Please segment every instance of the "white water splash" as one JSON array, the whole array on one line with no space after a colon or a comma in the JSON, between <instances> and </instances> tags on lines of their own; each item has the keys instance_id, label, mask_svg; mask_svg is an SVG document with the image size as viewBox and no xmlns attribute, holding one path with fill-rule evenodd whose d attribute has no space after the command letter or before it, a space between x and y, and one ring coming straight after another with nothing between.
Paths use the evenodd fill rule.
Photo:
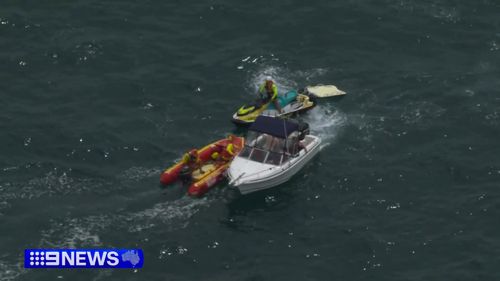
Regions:
<instances>
[{"instance_id":1,"label":"white water splash","mask_svg":"<svg viewBox=\"0 0 500 281\"><path fill-rule=\"evenodd\" d=\"M287 91L304 87L316 83L311 83L311 81L327 73L329 69L323 68L318 68L307 70L300 70L292 71L285 67L272 65L263 62L256 70L251 72L247 87L248 91L251 93L255 93L264 81L267 76L271 76L278 87L279 93L283 93ZM315 84L328 84L328 81L320 81Z\"/></svg>"},{"instance_id":2,"label":"white water splash","mask_svg":"<svg viewBox=\"0 0 500 281\"><path fill-rule=\"evenodd\" d=\"M303 120L309 124L312 133L322 138L323 143L321 149L331 144L345 125L347 124L347 119L346 115L337 109L331 104L327 104L325 105L318 105L304 116Z\"/></svg>"},{"instance_id":3,"label":"white water splash","mask_svg":"<svg viewBox=\"0 0 500 281\"><path fill-rule=\"evenodd\" d=\"M316 78L326 74L328 71L328 69L324 68L316 68L314 69L309 70L301 71L303 70L296 71L292 73L293 77L296 77L305 79L306 81L310 81L315 79ZM310 86L308 85L303 85L306 86Z\"/></svg>"},{"instance_id":4,"label":"white water splash","mask_svg":"<svg viewBox=\"0 0 500 281\"><path fill-rule=\"evenodd\" d=\"M271 76L278 87L280 93L286 92L286 91L297 88L296 82L290 78L289 72L285 68L274 66L263 66L254 73L251 76L248 87L251 93L257 92L259 87L265 80L267 76Z\"/></svg>"}]
</instances>

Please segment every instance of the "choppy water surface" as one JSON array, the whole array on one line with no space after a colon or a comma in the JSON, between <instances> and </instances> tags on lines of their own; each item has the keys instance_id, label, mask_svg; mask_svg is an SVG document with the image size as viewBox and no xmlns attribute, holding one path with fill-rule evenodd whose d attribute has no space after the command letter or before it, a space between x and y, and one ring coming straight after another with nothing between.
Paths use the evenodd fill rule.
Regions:
<instances>
[{"instance_id":1,"label":"choppy water surface","mask_svg":"<svg viewBox=\"0 0 500 281\"><path fill-rule=\"evenodd\" d=\"M494 280L499 278L500 154L500 3L496 1L394 0L374 1L269 2L220 1L196 2L176 1L105 1L8 1L0 8L0 130L0 280L438 280ZM321 153L288 183L271 190L237 198L223 184L201 199L188 198L180 185L162 189L158 186L159 173L177 160L186 149L200 146L231 133L244 134L229 122L231 114L253 95L262 78L272 74L282 91L315 84L334 84L349 94L340 100L324 100L303 118L324 141ZM139 247L145 250L145 268L137 271L119 270L23 270L23 249L32 247Z\"/></svg>"}]
</instances>

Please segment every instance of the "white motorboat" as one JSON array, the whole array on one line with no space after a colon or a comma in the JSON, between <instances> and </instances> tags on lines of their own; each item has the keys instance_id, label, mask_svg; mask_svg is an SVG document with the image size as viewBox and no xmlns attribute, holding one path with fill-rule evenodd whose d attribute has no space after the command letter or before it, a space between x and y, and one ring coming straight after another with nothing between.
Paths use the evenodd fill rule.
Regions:
<instances>
[{"instance_id":1,"label":"white motorboat","mask_svg":"<svg viewBox=\"0 0 500 281\"><path fill-rule=\"evenodd\" d=\"M244 148L233 160L227 172L230 181L229 184L237 188L241 194L245 194L273 187L281 184L287 181L296 173L320 151L321 138L309 134L309 127L307 123L300 123L293 121L288 121L283 119L264 116L259 116L249 129Z\"/></svg>"}]
</instances>

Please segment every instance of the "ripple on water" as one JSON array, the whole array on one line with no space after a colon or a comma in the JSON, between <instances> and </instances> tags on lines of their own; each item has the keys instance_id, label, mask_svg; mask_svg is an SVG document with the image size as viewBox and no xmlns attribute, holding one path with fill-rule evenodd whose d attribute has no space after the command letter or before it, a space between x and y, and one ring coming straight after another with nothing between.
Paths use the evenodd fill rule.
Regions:
<instances>
[{"instance_id":1,"label":"ripple on water","mask_svg":"<svg viewBox=\"0 0 500 281\"><path fill-rule=\"evenodd\" d=\"M134 166L124 171L118 175L118 179L124 180L139 181L146 178L156 177L160 176L159 175L162 171L162 169L155 167L156 168L152 168L138 167Z\"/></svg>"},{"instance_id":2,"label":"ripple on water","mask_svg":"<svg viewBox=\"0 0 500 281\"><path fill-rule=\"evenodd\" d=\"M447 110L431 102L425 101L419 102L411 102L406 105L400 117L405 124L412 125L420 125L424 126L429 124L435 121L435 119L443 115Z\"/></svg>"},{"instance_id":3,"label":"ripple on water","mask_svg":"<svg viewBox=\"0 0 500 281\"><path fill-rule=\"evenodd\" d=\"M431 1L427 3L425 1L405 0L387 0L389 6L397 10L410 12L417 13L452 23L455 23L461 20L461 16L459 11L456 6L449 5L443 1Z\"/></svg>"},{"instance_id":4,"label":"ripple on water","mask_svg":"<svg viewBox=\"0 0 500 281\"><path fill-rule=\"evenodd\" d=\"M87 61L92 59L96 59L99 55L102 55L102 49L103 49L101 45L95 42L83 42L85 43L78 44L74 47L73 52L78 58L77 59L77 64L83 63Z\"/></svg>"}]
</instances>

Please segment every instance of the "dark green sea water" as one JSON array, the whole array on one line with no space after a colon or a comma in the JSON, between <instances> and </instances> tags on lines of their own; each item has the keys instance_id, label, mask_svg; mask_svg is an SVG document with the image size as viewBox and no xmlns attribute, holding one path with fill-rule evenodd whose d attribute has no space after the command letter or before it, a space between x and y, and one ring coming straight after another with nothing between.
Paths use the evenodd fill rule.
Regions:
<instances>
[{"instance_id":1,"label":"dark green sea water","mask_svg":"<svg viewBox=\"0 0 500 281\"><path fill-rule=\"evenodd\" d=\"M235 280L500 280L500 2L496 0L439 0L259 1L63 1L3 0L0 7L0 280ZM303 117L328 146L286 185L244 197L232 197L225 182L200 200L187 197L181 185L160 189L159 174L189 148L199 147L232 133L245 134L229 122L232 113L253 95L258 84L265 75L273 75L282 90L317 84L334 84L349 94L341 100L321 100L320 105ZM139 247L145 251L145 267L141 270L27 270L23 268L23 249L35 247Z\"/></svg>"}]
</instances>

